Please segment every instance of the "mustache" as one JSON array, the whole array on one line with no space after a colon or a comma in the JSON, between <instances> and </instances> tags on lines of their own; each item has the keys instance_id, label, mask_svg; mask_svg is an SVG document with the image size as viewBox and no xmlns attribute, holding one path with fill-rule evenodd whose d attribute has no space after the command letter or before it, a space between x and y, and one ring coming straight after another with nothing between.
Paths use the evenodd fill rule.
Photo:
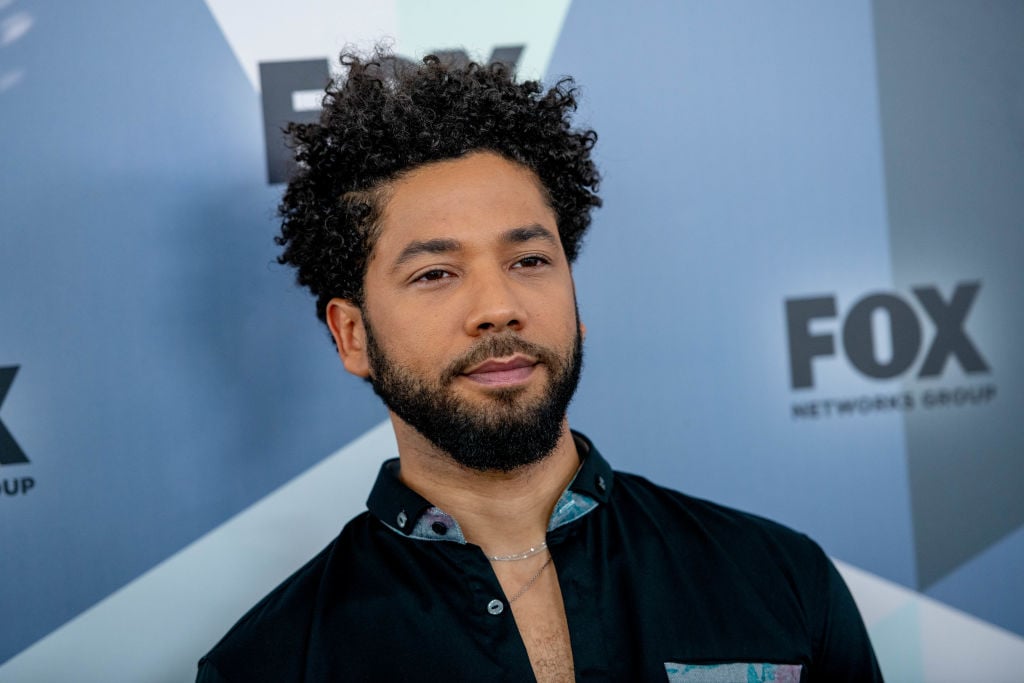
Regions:
<instances>
[{"instance_id":1,"label":"mustache","mask_svg":"<svg viewBox=\"0 0 1024 683\"><path fill-rule=\"evenodd\" d=\"M557 355L547 348L520 338L513 333L496 336L490 336L483 339L463 354L448 364L441 375L442 381L446 384L452 381L467 369L494 357L504 357L519 353L534 357L537 361L550 365L557 365Z\"/></svg>"}]
</instances>

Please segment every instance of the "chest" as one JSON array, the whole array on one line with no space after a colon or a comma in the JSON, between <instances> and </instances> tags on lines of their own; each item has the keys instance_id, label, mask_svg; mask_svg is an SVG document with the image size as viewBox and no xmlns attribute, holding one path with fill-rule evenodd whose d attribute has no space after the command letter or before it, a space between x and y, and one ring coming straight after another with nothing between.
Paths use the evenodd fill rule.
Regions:
<instances>
[{"instance_id":1,"label":"chest","mask_svg":"<svg viewBox=\"0 0 1024 683\"><path fill-rule=\"evenodd\" d=\"M541 560L537 571L528 566L495 566L495 573L509 602L517 629L527 652L533 672L539 683L563 683L575 680L571 642L563 600L557 577L557 569L549 558Z\"/></svg>"},{"instance_id":2,"label":"chest","mask_svg":"<svg viewBox=\"0 0 1024 683\"><path fill-rule=\"evenodd\" d=\"M549 547L554 559L542 572L528 562L492 563L476 548L454 544L414 544L384 529L375 546L354 548L338 557L337 569L321 582L316 611L308 628L307 680L333 680L332 672L344 672L353 680L438 680L539 681L666 680L666 663L701 661L810 661L809 642L800 636L799 602L779 594L769 601L760 576L770 570L736 573L737 559L728 553L697 552L688 544L667 544L599 526L597 517L551 537ZM513 572L496 565L517 565Z\"/></svg>"}]
</instances>

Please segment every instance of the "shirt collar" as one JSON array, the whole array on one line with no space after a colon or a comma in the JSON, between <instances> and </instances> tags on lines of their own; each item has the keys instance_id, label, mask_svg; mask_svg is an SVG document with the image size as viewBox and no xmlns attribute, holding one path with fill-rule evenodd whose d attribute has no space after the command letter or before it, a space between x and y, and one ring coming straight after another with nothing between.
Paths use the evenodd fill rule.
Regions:
<instances>
[{"instance_id":1,"label":"shirt collar","mask_svg":"<svg viewBox=\"0 0 1024 683\"><path fill-rule=\"evenodd\" d=\"M383 463L367 502L368 510L384 524L397 533L421 540L466 543L465 538L456 520L402 483L399 476L399 459L393 458ZM585 515L601 504L608 502L613 484L613 472L591 441L581 433L573 431L574 440L582 462L573 480L556 503L547 530L552 531Z\"/></svg>"}]
</instances>

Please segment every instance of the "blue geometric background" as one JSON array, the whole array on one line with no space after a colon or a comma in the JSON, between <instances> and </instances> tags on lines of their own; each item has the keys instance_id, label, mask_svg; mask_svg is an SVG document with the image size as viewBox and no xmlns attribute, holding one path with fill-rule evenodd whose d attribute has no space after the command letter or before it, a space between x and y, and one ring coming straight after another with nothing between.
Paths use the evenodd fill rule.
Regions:
<instances>
[{"instance_id":1,"label":"blue geometric background","mask_svg":"<svg viewBox=\"0 0 1024 683\"><path fill-rule=\"evenodd\" d=\"M1024 206L1014 188L1024 187L1022 10L1012 2L979 10L964 2L658 3L642 8L607 0L571 4L548 66L547 75L573 74L584 88L580 122L598 129L603 201L575 272L587 339L586 373L570 421L597 441L614 465L690 493L771 517L810 534L839 559L1024 636L1024 511L1021 507L1024 383L1014 340L1023 332ZM8 659L383 420L386 414L364 385L346 376L313 312L312 301L274 261L275 207L282 187L266 185L260 98L204 2L83 2L64 7L27 0L0 3L0 367L19 367L0 417L31 462L0 467L0 485L30 476L36 484L28 493L0 496L0 663ZM966 376L952 360L936 380L914 380L915 372L884 381L867 379L846 363L840 339L842 316L866 293L891 292L910 302L925 322L910 287L932 284L946 297L967 278L984 282L964 327L992 368L985 376ZM794 419L794 402L986 384L999 387L991 404L817 419ZM834 295L839 315L812 328L837 337L836 357L815 359L812 390L790 388L784 302L789 298ZM487 54L495 45L466 46Z\"/></svg>"}]
</instances>

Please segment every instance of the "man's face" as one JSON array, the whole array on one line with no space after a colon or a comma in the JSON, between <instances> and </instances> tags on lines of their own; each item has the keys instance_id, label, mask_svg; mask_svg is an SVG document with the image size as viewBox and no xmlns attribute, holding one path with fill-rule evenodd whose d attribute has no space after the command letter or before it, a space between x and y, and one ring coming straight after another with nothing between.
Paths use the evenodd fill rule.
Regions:
<instances>
[{"instance_id":1,"label":"man's face","mask_svg":"<svg viewBox=\"0 0 1024 683\"><path fill-rule=\"evenodd\" d=\"M393 184L382 213L380 234L367 270L362 320L368 373L376 391L395 414L462 465L483 471L508 471L539 460L552 451L562 433L566 408L578 383L583 347L570 269L558 237L556 219L533 172L491 153L475 153L459 159L422 166Z\"/></svg>"}]
</instances>

